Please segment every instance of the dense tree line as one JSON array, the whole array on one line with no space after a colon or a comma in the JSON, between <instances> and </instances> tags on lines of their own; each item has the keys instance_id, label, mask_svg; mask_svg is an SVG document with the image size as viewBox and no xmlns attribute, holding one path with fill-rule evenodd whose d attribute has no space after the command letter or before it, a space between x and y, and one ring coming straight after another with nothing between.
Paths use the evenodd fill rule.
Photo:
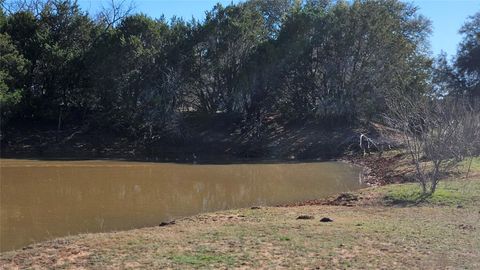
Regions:
<instances>
[{"instance_id":1,"label":"dense tree line","mask_svg":"<svg viewBox=\"0 0 480 270\"><path fill-rule=\"evenodd\" d=\"M2 131L15 123L39 122L54 125L60 130L67 124L83 125L86 130L112 130L136 140L155 141L166 135L181 136L182 117L190 112L210 116L221 114L236 115L252 126L268 114L278 114L287 119L314 119L327 125L367 121L385 112L385 98L392 90L411 96L428 94L469 96L473 100L480 95L480 49L479 40L480 12L471 18L460 31L465 36L453 65L443 57L433 61L428 48L429 21L418 13L415 6L396 0L371 0L341 1L321 0L252 0L226 6L218 4L208 11L204 21L159 18L154 19L142 14L126 14L117 6L96 16L87 13L73 0L0 1L0 92Z\"/></svg>"}]
</instances>

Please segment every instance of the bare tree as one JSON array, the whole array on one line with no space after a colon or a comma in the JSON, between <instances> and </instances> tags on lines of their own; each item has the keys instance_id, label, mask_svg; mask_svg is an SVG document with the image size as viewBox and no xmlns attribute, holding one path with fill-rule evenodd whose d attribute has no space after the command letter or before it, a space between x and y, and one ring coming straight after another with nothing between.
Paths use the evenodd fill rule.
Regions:
<instances>
[{"instance_id":1,"label":"bare tree","mask_svg":"<svg viewBox=\"0 0 480 270\"><path fill-rule=\"evenodd\" d=\"M16 13L20 11L28 11L35 15L35 16L39 16L41 12L46 5L50 4L51 0L0 0L0 5L4 11L8 14L12 14Z\"/></svg>"},{"instance_id":2,"label":"bare tree","mask_svg":"<svg viewBox=\"0 0 480 270\"><path fill-rule=\"evenodd\" d=\"M461 99L446 98L440 99L418 95L410 96L393 91L387 100L389 112L386 117L388 123L402 134L403 139L415 167L416 178L421 185L423 194L429 195L434 193L438 184L442 177L456 166L467 156L472 156L476 154L476 148L480 142L480 116Z\"/></svg>"},{"instance_id":3,"label":"bare tree","mask_svg":"<svg viewBox=\"0 0 480 270\"><path fill-rule=\"evenodd\" d=\"M106 4L102 4L101 10L97 15L98 20L99 20L105 24L105 31L115 26L131 13L135 10L135 5L133 1L121 0L115 1L117 0L109 0Z\"/></svg>"},{"instance_id":4,"label":"bare tree","mask_svg":"<svg viewBox=\"0 0 480 270\"><path fill-rule=\"evenodd\" d=\"M97 19L105 24L107 30L114 26L134 11L136 7L133 0L102 0L101 8L97 15L96 14ZM13 14L20 11L25 11L32 12L35 16L39 16L44 7L52 4L60 2L59 0L0 0L0 7L8 14ZM78 1L75 0L72 2L76 3Z\"/></svg>"}]
</instances>

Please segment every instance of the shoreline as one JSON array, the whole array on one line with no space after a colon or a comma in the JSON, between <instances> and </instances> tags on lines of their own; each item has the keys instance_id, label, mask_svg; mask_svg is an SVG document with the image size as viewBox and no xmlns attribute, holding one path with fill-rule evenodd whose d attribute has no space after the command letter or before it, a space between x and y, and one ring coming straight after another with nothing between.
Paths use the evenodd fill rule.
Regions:
<instances>
[{"instance_id":1,"label":"shoreline","mask_svg":"<svg viewBox=\"0 0 480 270\"><path fill-rule=\"evenodd\" d=\"M356 198L344 197L345 195L352 194L352 192L358 192L366 188L378 186L383 182L379 181L373 183L371 179L380 179L377 177L373 177L372 172L373 170L367 165L370 163L357 163L358 157L347 156L344 158L324 161L314 160L297 160L288 162L277 160L278 163L289 164L325 162L340 162L358 167L362 169L363 178L371 180L369 182L365 182L366 186L358 190L352 191L348 191L336 194L328 195L327 197L323 198L309 200L297 201L285 204L262 206L260 207L290 207L310 205L335 205L352 206L351 202L356 201ZM192 216L184 216L185 217L180 217L174 220L169 220L165 222L161 222L160 224L168 225L172 222L179 220L191 218ZM21 247L15 250L21 250L32 245L40 244L43 242L53 241L57 239L61 239L64 237L59 237L49 240L42 241L32 244L30 244L25 247ZM221 164L223 165L246 164L276 164L264 160L263 163L233 163ZM181 165L211 165L211 163L201 163L197 164L181 163L175 163ZM367 157L370 161L379 159L376 155L374 155ZM209 211L199 213L193 216L211 213L217 212L207 212ZM240 210L235 208L223 210L225 211ZM133 230L141 228L148 228L146 227L140 227L126 230ZM87 234L105 233L103 232L94 232ZM16 251L14 250L5 250L4 252ZM247 207L257 207L257 205L252 205ZM114 232L120 232L125 230L120 230L118 231L111 231ZM104 161L112 161L111 159L107 159ZM113 160L115 161L124 162L120 160ZM32 161L37 159L28 159ZM137 162L129 160L128 162ZM72 160L64 160L68 162ZM157 162L161 164L165 162Z\"/></svg>"},{"instance_id":2,"label":"shoreline","mask_svg":"<svg viewBox=\"0 0 480 270\"><path fill-rule=\"evenodd\" d=\"M440 182L438 193L425 201L416 201L417 183L396 184L390 181L396 178L388 175L389 179L378 183L392 183L383 186L377 185L348 193L344 193L324 199L288 205L254 207L203 213L159 224L159 226L112 232L83 234L65 237L30 245L21 249L0 253L0 267L6 269L29 268L107 269L210 268L316 268L343 268L347 265L353 268L383 268L396 265L400 268L457 268L478 269L480 251L471 248L480 245L478 235L478 204L480 200L480 174L475 174L474 178ZM480 158L474 165L475 172L480 172ZM398 153L388 153L387 159L396 158ZM454 244L456 249L447 249ZM325 218L328 222L320 222Z\"/></svg>"},{"instance_id":3,"label":"shoreline","mask_svg":"<svg viewBox=\"0 0 480 270\"><path fill-rule=\"evenodd\" d=\"M458 268L477 269L480 263L477 259L480 251L471 248L480 244L477 234L477 220L478 210L476 206L479 201L480 178L469 181L469 189L473 184L476 190L470 194L475 201L463 198L451 202L439 201L427 202L414 208L386 204L384 196L406 185L391 185L363 189L354 193L357 198L354 205L298 205L294 207L259 207L217 211L183 218L157 226L114 232L83 234L60 238L31 245L22 249L0 253L0 266L4 269L31 268L66 269L114 269L203 268L284 268L342 268L347 264L354 268L380 268L396 265L401 268ZM462 182L452 186L442 185L441 190L454 190L466 184ZM425 220L436 219L427 230L422 230ZM375 260L368 259L368 254L376 254ZM333 222L319 222L324 218L330 218ZM456 244L455 250L444 248Z\"/></svg>"}]
</instances>

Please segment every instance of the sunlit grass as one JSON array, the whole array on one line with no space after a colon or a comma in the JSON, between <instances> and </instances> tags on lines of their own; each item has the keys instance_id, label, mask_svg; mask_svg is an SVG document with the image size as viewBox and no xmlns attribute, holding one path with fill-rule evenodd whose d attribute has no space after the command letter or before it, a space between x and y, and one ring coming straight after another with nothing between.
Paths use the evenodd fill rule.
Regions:
<instances>
[{"instance_id":1,"label":"sunlit grass","mask_svg":"<svg viewBox=\"0 0 480 270\"><path fill-rule=\"evenodd\" d=\"M430 195L423 195L419 184L415 183L392 185L380 188L385 192L384 201L390 204L402 204L406 205L428 203L438 205L454 205L467 204L478 198L480 195L480 182L478 181L459 180L459 181L444 180L443 182L440 182L434 194Z\"/></svg>"}]
</instances>

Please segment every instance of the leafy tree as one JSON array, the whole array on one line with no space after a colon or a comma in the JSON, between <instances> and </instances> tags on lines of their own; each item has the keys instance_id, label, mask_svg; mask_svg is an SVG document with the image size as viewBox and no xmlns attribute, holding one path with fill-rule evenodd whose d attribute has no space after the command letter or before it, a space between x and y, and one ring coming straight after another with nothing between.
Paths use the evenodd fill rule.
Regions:
<instances>
[{"instance_id":1,"label":"leafy tree","mask_svg":"<svg viewBox=\"0 0 480 270\"><path fill-rule=\"evenodd\" d=\"M234 112L242 111L242 89L237 88L241 71L248 58L255 52L257 46L266 40L268 34L262 15L247 4L224 7L218 4L208 13L204 24L196 29L197 43L194 48L197 60L194 71L199 79L198 84L194 86L193 97L197 102L199 110L211 113L218 111Z\"/></svg>"},{"instance_id":2,"label":"leafy tree","mask_svg":"<svg viewBox=\"0 0 480 270\"><path fill-rule=\"evenodd\" d=\"M83 92L81 86L85 67L83 60L83 55L91 43L94 26L93 21L81 10L75 1L59 1L35 2L38 6L33 10L39 10L38 14L34 14L31 8L19 10L8 17L5 30L12 38L13 42L19 50L31 63L24 83L26 91L22 103L24 107L24 117L31 117L45 121L56 121L59 130L65 118L75 113L81 105Z\"/></svg>"},{"instance_id":3,"label":"leafy tree","mask_svg":"<svg viewBox=\"0 0 480 270\"><path fill-rule=\"evenodd\" d=\"M480 12L478 12L469 19L460 30L460 32L463 36L463 40L460 44L457 55L457 59L455 64L464 80L468 94L471 98L480 97Z\"/></svg>"},{"instance_id":4,"label":"leafy tree","mask_svg":"<svg viewBox=\"0 0 480 270\"><path fill-rule=\"evenodd\" d=\"M21 84L22 80L26 73L28 62L18 51L13 44L10 38L7 34L0 33L0 104L2 125L15 110L15 107L20 101L22 97L24 89L24 85Z\"/></svg>"},{"instance_id":5,"label":"leafy tree","mask_svg":"<svg viewBox=\"0 0 480 270\"><path fill-rule=\"evenodd\" d=\"M411 80L408 89L419 88L419 84L424 84L428 75L429 59L425 51L426 38L429 32L429 22L422 17L417 15L415 7L396 1L355 1L351 4L340 1L334 4L323 1L313 2L294 8L285 21L277 39L273 44L277 51L274 57L278 72L273 79L282 82L274 94L277 98L278 109L293 117L302 117L306 116L332 120L353 121L359 118L368 118L385 109L382 105L382 99L389 89L398 85L406 79Z\"/></svg>"},{"instance_id":6,"label":"leafy tree","mask_svg":"<svg viewBox=\"0 0 480 270\"><path fill-rule=\"evenodd\" d=\"M184 21L175 17L169 21L162 17L156 20L142 14L128 15L132 8L113 1L110 9L102 10L94 19L73 0L10 0L7 6L7 15L0 15L0 27L2 55L2 94L10 105L9 114L21 121L35 120L48 125L56 124L58 132L65 125L83 126L82 132L110 132L148 146L172 137L182 137L182 116L191 112L203 113L208 117L221 113L244 118L242 131L259 144L266 128L262 126L268 114L281 115L288 120L309 119L335 126L341 123L356 124L382 115L386 111L385 100L394 92L413 98L433 94L429 90L436 87L438 95L447 96L451 91L475 93L478 86L476 59L476 18L461 28L466 37L455 66L450 66L445 59L438 59L432 72L428 46L429 22L419 14L413 5L396 0L377 1L373 0L339 1L321 0L252 0L225 6L219 4L207 13L204 21Z\"/></svg>"},{"instance_id":7,"label":"leafy tree","mask_svg":"<svg viewBox=\"0 0 480 270\"><path fill-rule=\"evenodd\" d=\"M448 96L454 96L459 97L463 96L462 89L464 89L464 84L458 72L452 64L448 60L446 54L442 52L437 58L433 64L432 69L432 95L438 98L442 98Z\"/></svg>"},{"instance_id":8,"label":"leafy tree","mask_svg":"<svg viewBox=\"0 0 480 270\"><path fill-rule=\"evenodd\" d=\"M178 80L175 70L169 65L169 51L173 51L169 38L169 26L163 19L155 21L144 15L127 16L116 28L112 30L99 41L89 57L93 63L89 74L94 80L92 84L92 91L96 91L98 100L91 109L95 122L112 127L118 131L126 132L131 136L140 138L144 136L152 137L163 130L176 106L177 89L174 84L174 80Z\"/></svg>"}]
</instances>

